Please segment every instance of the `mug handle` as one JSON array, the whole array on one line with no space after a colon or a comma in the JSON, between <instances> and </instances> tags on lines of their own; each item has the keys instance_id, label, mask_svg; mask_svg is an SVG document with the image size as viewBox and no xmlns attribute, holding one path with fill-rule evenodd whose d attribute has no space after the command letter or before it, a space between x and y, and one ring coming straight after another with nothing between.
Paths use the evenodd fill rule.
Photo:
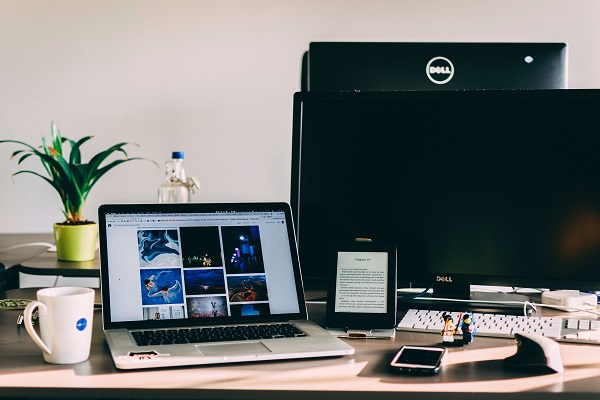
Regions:
<instances>
[{"instance_id":1,"label":"mug handle","mask_svg":"<svg viewBox=\"0 0 600 400\"><path fill-rule=\"evenodd\" d=\"M45 315L47 311L47 308L45 304L37 301L33 301L27 305L24 311L24 322L26 330L38 347L48 354L51 354L51 350L46 346L38 335L33 326L32 319L32 315L35 308L39 308L39 313Z\"/></svg>"}]
</instances>

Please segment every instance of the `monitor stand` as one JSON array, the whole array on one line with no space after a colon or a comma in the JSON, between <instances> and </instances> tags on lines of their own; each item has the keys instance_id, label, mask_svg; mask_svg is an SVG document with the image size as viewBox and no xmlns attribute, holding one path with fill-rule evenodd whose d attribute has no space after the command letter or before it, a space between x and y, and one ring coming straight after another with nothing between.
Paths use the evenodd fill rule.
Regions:
<instances>
[{"instance_id":1,"label":"monitor stand","mask_svg":"<svg viewBox=\"0 0 600 400\"><path fill-rule=\"evenodd\" d=\"M530 298L524 295L496 292L487 292L471 291L470 285L464 283L451 285L446 284L433 286L433 293L426 293L417 297L412 296L407 293L398 292L398 308L402 310L411 308L450 311L463 311L517 315L531 314L534 310L531 305L525 305L525 302L530 302Z\"/></svg>"}]
</instances>

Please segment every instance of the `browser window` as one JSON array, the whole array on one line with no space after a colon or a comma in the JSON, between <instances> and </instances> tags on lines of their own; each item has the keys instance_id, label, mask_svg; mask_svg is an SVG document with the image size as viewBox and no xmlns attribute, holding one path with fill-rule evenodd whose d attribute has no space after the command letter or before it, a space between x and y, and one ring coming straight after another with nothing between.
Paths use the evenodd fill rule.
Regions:
<instances>
[{"instance_id":1,"label":"browser window","mask_svg":"<svg viewBox=\"0 0 600 400\"><path fill-rule=\"evenodd\" d=\"M288 242L286 221L284 212L261 212L173 213L108 214L106 218L111 312L113 322L158 319L233 317L297 313L299 308L296 292L292 260Z\"/></svg>"}]
</instances>

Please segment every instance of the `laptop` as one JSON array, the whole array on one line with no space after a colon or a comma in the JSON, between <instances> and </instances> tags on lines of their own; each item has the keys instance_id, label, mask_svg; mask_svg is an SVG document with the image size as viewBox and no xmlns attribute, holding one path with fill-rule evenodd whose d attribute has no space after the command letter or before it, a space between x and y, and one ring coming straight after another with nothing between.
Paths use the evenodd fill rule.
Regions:
<instances>
[{"instance_id":1,"label":"laptop","mask_svg":"<svg viewBox=\"0 0 600 400\"><path fill-rule=\"evenodd\" d=\"M99 207L99 221L103 319L103 329L115 366L120 369L132 369L350 355L354 353L354 349L308 319L290 209L287 203L259 203L203 204L187 203L183 204L108 204Z\"/></svg>"},{"instance_id":2,"label":"laptop","mask_svg":"<svg viewBox=\"0 0 600 400\"><path fill-rule=\"evenodd\" d=\"M302 82L304 91L340 91L425 90L504 89L558 89L567 88L567 43L487 42L311 42L303 63Z\"/></svg>"}]
</instances>

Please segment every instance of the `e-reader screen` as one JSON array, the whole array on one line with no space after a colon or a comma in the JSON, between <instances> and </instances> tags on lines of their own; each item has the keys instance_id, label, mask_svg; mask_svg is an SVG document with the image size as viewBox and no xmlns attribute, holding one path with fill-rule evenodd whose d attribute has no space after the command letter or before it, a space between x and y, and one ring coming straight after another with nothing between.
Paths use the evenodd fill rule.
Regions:
<instances>
[{"instance_id":1,"label":"e-reader screen","mask_svg":"<svg viewBox=\"0 0 600 400\"><path fill-rule=\"evenodd\" d=\"M387 313L388 270L388 252L338 252L335 294L335 312L366 313Z\"/></svg>"},{"instance_id":2,"label":"e-reader screen","mask_svg":"<svg viewBox=\"0 0 600 400\"><path fill-rule=\"evenodd\" d=\"M329 286L327 300L327 327L332 328L359 329L389 329L394 327L396 319L396 250L394 246L380 245L369 243L352 243L333 248L331 253Z\"/></svg>"}]
</instances>

